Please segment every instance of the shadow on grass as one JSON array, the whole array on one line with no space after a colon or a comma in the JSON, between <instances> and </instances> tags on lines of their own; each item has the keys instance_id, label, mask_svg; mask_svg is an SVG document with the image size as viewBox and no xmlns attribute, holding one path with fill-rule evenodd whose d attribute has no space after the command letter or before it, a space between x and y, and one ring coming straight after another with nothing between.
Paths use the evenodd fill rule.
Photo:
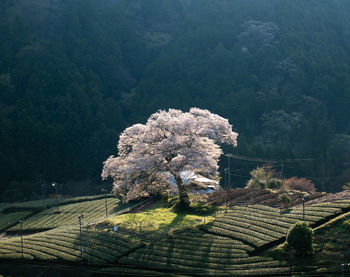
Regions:
<instances>
[{"instance_id":1,"label":"shadow on grass","mask_svg":"<svg viewBox=\"0 0 350 277\"><path fill-rule=\"evenodd\" d=\"M188 210L180 210L176 204L176 198L175 201L160 200L147 207L139 212L127 213L105 222L105 226L110 226L115 225L124 230L148 236L154 239L168 235L169 232L181 230L199 225L207 222L211 220L213 215L217 212L217 208L204 204L192 203ZM135 206L135 203L128 203L122 207L118 207L118 211L124 211L129 208Z\"/></svg>"},{"instance_id":2,"label":"shadow on grass","mask_svg":"<svg viewBox=\"0 0 350 277\"><path fill-rule=\"evenodd\" d=\"M136 235L131 234L127 234L117 231L115 232L108 229L99 229L93 226L88 229L82 228L81 236L79 232L78 232L75 239L73 244L73 248L80 251L83 249L82 254L83 259L83 263L88 264L113 264L117 262L122 256L127 255L135 250L144 246L144 242L141 238Z\"/></svg>"},{"instance_id":3,"label":"shadow on grass","mask_svg":"<svg viewBox=\"0 0 350 277\"><path fill-rule=\"evenodd\" d=\"M212 269L223 269L222 260L228 262L227 267L229 268L233 263L234 255L233 257L232 248L228 247L220 248L216 243L220 241L220 237L209 235L199 230L190 229L170 237L159 240L148 246L147 249L141 249L141 252L146 252L148 256L144 256L137 251L134 256L137 262L137 264L142 265L144 260L146 263L149 256L153 256L152 260L160 255L163 259L158 260L162 265L155 261L155 266L165 268L170 271L180 270L186 272L197 275ZM191 240L194 236L197 240ZM218 251L220 257L218 260Z\"/></svg>"},{"instance_id":4,"label":"shadow on grass","mask_svg":"<svg viewBox=\"0 0 350 277\"><path fill-rule=\"evenodd\" d=\"M118 206L114 207L110 212L112 214L118 214L124 211L125 210L131 209L133 207L139 203L134 201L129 201L128 203L124 203L121 201L120 201Z\"/></svg>"},{"instance_id":5,"label":"shadow on grass","mask_svg":"<svg viewBox=\"0 0 350 277\"><path fill-rule=\"evenodd\" d=\"M217 212L218 208L213 206L210 206L206 204L197 204L199 203L193 204L191 203L190 207L186 210L179 209L177 202L169 209L176 214L175 218L169 223L164 223L159 224L158 228L154 230L153 234L154 233L158 233L163 234L167 233L172 230L183 230L187 228L196 227L196 225L205 223L205 216L211 216ZM151 208L146 211L151 212L151 211L162 207L167 204L164 202L159 202ZM196 221L190 220L186 220L185 217L188 216L195 216L200 217L194 220Z\"/></svg>"},{"instance_id":6,"label":"shadow on grass","mask_svg":"<svg viewBox=\"0 0 350 277\"><path fill-rule=\"evenodd\" d=\"M170 203L172 203L172 208L174 212L179 213L184 213L190 215L206 216L211 215L217 212L218 208L217 206L213 206L206 203L195 203L191 202L189 207L188 208L184 210L180 208L178 197L175 197L177 198L171 200Z\"/></svg>"},{"instance_id":7,"label":"shadow on grass","mask_svg":"<svg viewBox=\"0 0 350 277\"><path fill-rule=\"evenodd\" d=\"M280 214L287 214L291 213L292 209L290 208L286 208L288 209L282 209L280 210Z\"/></svg>"}]
</instances>

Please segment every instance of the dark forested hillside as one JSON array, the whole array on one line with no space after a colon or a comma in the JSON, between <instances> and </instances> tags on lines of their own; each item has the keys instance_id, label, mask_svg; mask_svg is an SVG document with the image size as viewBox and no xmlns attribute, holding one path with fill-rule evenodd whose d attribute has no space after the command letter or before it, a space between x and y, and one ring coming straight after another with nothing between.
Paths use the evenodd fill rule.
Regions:
<instances>
[{"instance_id":1,"label":"dark forested hillside","mask_svg":"<svg viewBox=\"0 0 350 277\"><path fill-rule=\"evenodd\" d=\"M312 162L296 162L285 165L284 174L310 177L321 189L338 190L350 179L350 19L350 2L346 0L307 1L253 0L202 0L104 0L2 0L0 4L0 189L4 199L23 197L41 193L41 183L56 182L67 184L64 189L73 193L74 182L82 181L87 192L92 192L98 183L103 161L115 152L118 134L126 127L137 122L143 122L152 113L159 109L176 108L185 110L194 106L207 109L228 118L240 135L236 153L247 156L269 159L286 159L309 158ZM235 185L242 186L253 164L243 167L234 181Z\"/></svg>"}]
</instances>

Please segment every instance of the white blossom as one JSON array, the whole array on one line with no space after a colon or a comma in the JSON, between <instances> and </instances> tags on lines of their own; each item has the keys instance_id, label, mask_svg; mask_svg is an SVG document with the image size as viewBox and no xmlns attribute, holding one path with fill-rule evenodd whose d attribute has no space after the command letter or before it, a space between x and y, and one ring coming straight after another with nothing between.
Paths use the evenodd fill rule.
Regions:
<instances>
[{"instance_id":1,"label":"white blossom","mask_svg":"<svg viewBox=\"0 0 350 277\"><path fill-rule=\"evenodd\" d=\"M112 177L114 181L114 191L118 194L125 197L125 201L144 197L161 192L168 187L169 183L162 172L169 172L176 177L180 177L180 172L187 170L215 177L218 173L218 160L223 150L215 143L224 143L236 146L238 134L232 131L232 127L227 120L206 110L191 108L189 112L185 113L179 110L171 109L167 111L161 110L151 115L145 125L139 124L134 125L124 130L119 139L117 157L111 156L105 161L102 173L102 179Z\"/></svg>"}]
</instances>

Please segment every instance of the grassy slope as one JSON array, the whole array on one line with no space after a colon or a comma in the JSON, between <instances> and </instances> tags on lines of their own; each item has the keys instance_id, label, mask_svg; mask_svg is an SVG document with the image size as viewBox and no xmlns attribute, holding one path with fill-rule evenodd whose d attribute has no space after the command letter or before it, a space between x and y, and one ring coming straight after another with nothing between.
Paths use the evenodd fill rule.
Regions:
<instances>
[{"instance_id":1,"label":"grassy slope","mask_svg":"<svg viewBox=\"0 0 350 277\"><path fill-rule=\"evenodd\" d=\"M293 263L294 270L298 272L305 272L312 276L317 276L321 274L325 276L340 276L341 264L345 262L349 263L350 257L350 212L343 214L314 229L314 251L313 255L301 257L296 257L293 255L289 257L289 262ZM275 249L268 250L266 254L270 256L274 256L280 260L284 260L288 259L286 255L287 253L284 243ZM350 275L349 265L346 269L347 276Z\"/></svg>"},{"instance_id":2,"label":"grassy slope","mask_svg":"<svg viewBox=\"0 0 350 277\"><path fill-rule=\"evenodd\" d=\"M157 201L155 204L141 212L135 213L129 213L112 217L102 223L110 225L116 225L121 228L136 232L142 233L146 235L155 236L168 233L170 231L192 227L207 223L213 220L216 210L214 209L209 209L207 205L192 205L191 211L186 212L176 211L165 201Z\"/></svg>"},{"instance_id":3,"label":"grassy slope","mask_svg":"<svg viewBox=\"0 0 350 277\"><path fill-rule=\"evenodd\" d=\"M331 223L315 231L315 253L312 259L313 264L318 268L317 272L328 271L339 270L341 263L346 262L350 263L350 224L346 224L347 220L350 220L350 213L347 213L347 215L339 218L338 220ZM349 267L348 270L350 271Z\"/></svg>"}]
</instances>

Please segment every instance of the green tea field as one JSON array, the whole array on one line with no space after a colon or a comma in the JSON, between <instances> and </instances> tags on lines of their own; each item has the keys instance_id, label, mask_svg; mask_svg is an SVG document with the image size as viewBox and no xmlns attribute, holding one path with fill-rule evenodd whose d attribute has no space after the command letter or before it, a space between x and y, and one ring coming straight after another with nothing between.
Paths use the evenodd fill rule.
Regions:
<instances>
[{"instance_id":1,"label":"green tea field","mask_svg":"<svg viewBox=\"0 0 350 277\"><path fill-rule=\"evenodd\" d=\"M233 206L227 212L219 209L207 215L207 222L202 222L203 214L197 214L198 208L187 215L181 214L166 221L167 215L172 216L173 211L159 202L153 204L129 217L124 216L134 207L141 207L143 203L125 204L109 196L107 203L108 220L105 219L105 198L90 199L74 203L61 204L30 216L33 211L26 211L6 213L1 216L1 227L5 236L0 242L0 263L36 263L69 265L73 268L83 265L92 274L102 275L115 274L134 276L165 274L199 276L225 275L230 276L286 276L292 272L298 274L317 271L319 263L309 269L291 263L287 260L265 254L266 251L284 242L289 228L298 221L304 221L314 229L342 215L346 216L350 209L350 200L342 200L306 206L304 211L300 208L285 210L259 205ZM33 233L20 236L20 224L14 224L24 217L22 232ZM150 221L155 221L159 214L164 218L151 225ZM135 219L138 213L142 222L138 224ZM79 226L79 218L82 214L82 218ZM5 234L12 234L8 238Z\"/></svg>"}]
</instances>

